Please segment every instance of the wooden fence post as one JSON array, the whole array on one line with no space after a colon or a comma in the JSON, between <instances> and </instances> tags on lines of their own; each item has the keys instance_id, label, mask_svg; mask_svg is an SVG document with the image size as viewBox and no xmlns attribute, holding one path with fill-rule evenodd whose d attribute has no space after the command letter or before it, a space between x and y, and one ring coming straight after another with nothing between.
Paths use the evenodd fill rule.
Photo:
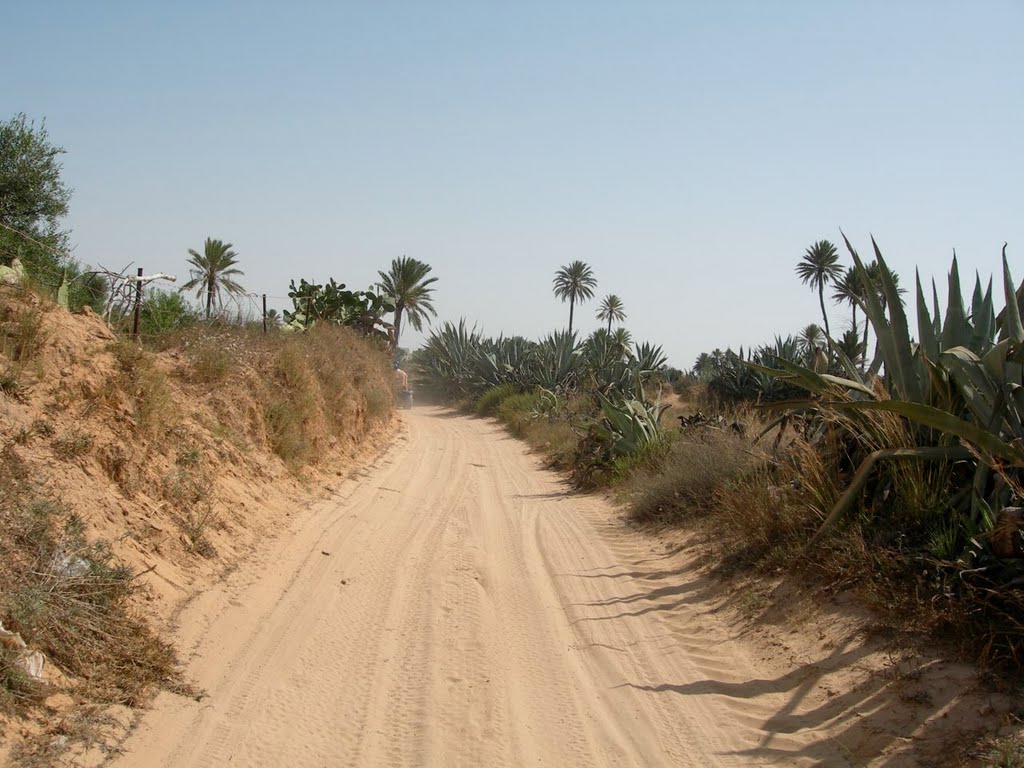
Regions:
<instances>
[{"instance_id":1,"label":"wooden fence post","mask_svg":"<svg viewBox=\"0 0 1024 768\"><path fill-rule=\"evenodd\" d=\"M137 278L138 276L136 291L134 311L133 332L133 338L138 339L140 328L140 318L141 306L142 288L143 284L141 279L143 275L143 268L139 267L137 271Z\"/></svg>"}]
</instances>

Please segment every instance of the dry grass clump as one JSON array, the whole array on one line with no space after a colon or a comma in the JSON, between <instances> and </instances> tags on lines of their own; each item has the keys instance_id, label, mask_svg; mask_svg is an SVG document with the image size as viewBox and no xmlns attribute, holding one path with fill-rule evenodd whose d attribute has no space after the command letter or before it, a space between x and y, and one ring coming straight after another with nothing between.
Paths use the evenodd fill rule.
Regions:
<instances>
[{"instance_id":1,"label":"dry grass clump","mask_svg":"<svg viewBox=\"0 0 1024 768\"><path fill-rule=\"evenodd\" d=\"M274 376L265 406L265 416L268 439L274 451L281 459L294 468L309 462L315 453L314 437L307 428L317 410L317 404L314 379L306 358L296 346L288 345L280 349L274 364Z\"/></svg>"},{"instance_id":2,"label":"dry grass clump","mask_svg":"<svg viewBox=\"0 0 1024 768\"><path fill-rule=\"evenodd\" d=\"M170 646L158 639L130 607L137 585L131 572L116 560L106 542L87 541L83 521L56 502L40 499L33 489L28 467L10 444L0 454L0 617L7 629L19 633L31 649L40 651L70 679L70 693L86 701L139 705L156 686L177 684L176 659ZM0 703L16 712L32 706L48 691L21 675L8 652L0 661Z\"/></svg>"},{"instance_id":3,"label":"dry grass clump","mask_svg":"<svg viewBox=\"0 0 1024 768\"><path fill-rule=\"evenodd\" d=\"M373 423L389 418L393 405L390 373L385 354L374 342L342 327L321 324L302 334L278 336L273 342L276 350L265 408L268 437L275 452L293 468L315 461L325 451L324 442L332 437L360 438Z\"/></svg>"},{"instance_id":4,"label":"dry grass clump","mask_svg":"<svg viewBox=\"0 0 1024 768\"><path fill-rule=\"evenodd\" d=\"M7 300L5 295L9 289L1 289L5 292L0 294L0 354L15 363L25 363L35 359L46 340L46 336L43 326L43 307L22 300L14 301Z\"/></svg>"},{"instance_id":5,"label":"dry grass clump","mask_svg":"<svg viewBox=\"0 0 1024 768\"><path fill-rule=\"evenodd\" d=\"M190 357L190 380L196 383L209 385L218 383L227 378L236 367L236 362L229 349L215 339L202 341L192 349Z\"/></svg>"},{"instance_id":6,"label":"dry grass clump","mask_svg":"<svg viewBox=\"0 0 1024 768\"><path fill-rule=\"evenodd\" d=\"M69 461L87 454L92 446L93 440L90 435L80 430L72 428L52 440L52 448L55 455L64 460Z\"/></svg>"},{"instance_id":7,"label":"dry grass clump","mask_svg":"<svg viewBox=\"0 0 1024 768\"><path fill-rule=\"evenodd\" d=\"M217 516L213 496L214 478L211 472L201 464L201 459L190 452L179 454L176 469L164 476L161 485L162 496L174 507L173 517L187 539L188 548L204 557L212 557L216 552L206 534L209 528L217 522Z\"/></svg>"},{"instance_id":8,"label":"dry grass clump","mask_svg":"<svg viewBox=\"0 0 1024 768\"><path fill-rule=\"evenodd\" d=\"M164 437L175 425L176 417L171 388L164 373L157 365L152 355L136 342L124 340L115 343L109 348L117 364L117 373L108 390L108 399L115 399L122 394L129 398L138 429L141 433L154 437Z\"/></svg>"},{"instance_id":9,"label":"dry grass clump","mask_svg":"<svg viewBox=\"0 0 1024 768\"><path fill-rule=\"evenodd\" d=\"M753 568L764 571L790 566L833 505L840 492L837 478L830 476L829 468L814 449L803 441L796 441L779 460L754 460L745 471L717 488L714 495L715 531L722 548L722 568Z\"/></svg>"},{"instance_id":10,"label":"dry grass clump","mask_svg":"<svg viewBox=\"0 0 1024 768\"><path fill-rule=\"evenodd\" d=\"M714 428L700 428L676 437L671 444L660 466L649 467L635 473L622 483L622 495L630 500L630 518L636 522L666 526L677 524L686 519L715 513L715 494L728 484L735 483L756 465L756 460L748 450L748 441L731 431Z\"/></svg>"},{"instance_id":11,"label":"dry grass clump","mask_svg":"<svg viewBox=\"0 0 1024 768\"><path fill-rule=\"evenodd\" d=\"M372 421L382 421L389 417L394 403L391 372L385 350L376 340L359 335L350 329L332 325L319 325L297 338L300 348L309 360L311 369L318 380L327 410L326 414L336 430L351 429L354 420L365 417Z\"/></svg>"},{"instance_id":12,"label":"dry grass clump","mask_svg":"<svg viewBox=\"0 0 1024 768\"><path fill-rule=\"evenodd\" d=\"M144 702L150 689L176 680L175 657L171 647L157 638L143 621L135 616L129 604L135 588L131 571L117 562L105 542L86 542L82 520L56 504L37 500L20 502L4 509L5 534L0 549L5 565L6 587L0 606L6 627L21 634L31 648L38 650L75 680L74 686L90 700L134 706Z\"/></svg>"}]
</instances>

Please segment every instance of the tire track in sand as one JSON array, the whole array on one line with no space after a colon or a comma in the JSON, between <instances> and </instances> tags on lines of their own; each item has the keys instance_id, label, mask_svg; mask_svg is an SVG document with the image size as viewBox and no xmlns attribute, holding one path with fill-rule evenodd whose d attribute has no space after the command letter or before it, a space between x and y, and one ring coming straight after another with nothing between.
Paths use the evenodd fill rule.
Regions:
<instances>
[{"instance_id":1,"label":"tire track in sand","mask_svg":"<svg viewBox=\"0 0 1024 768\"><path fill-rule=\"evenodd\" d=\"M322 505L319 516L274 549L274 557L245 569L224 589L223 610L182 617L186 636L199 636L189 672L210 696L200 704L164 694L125 745L122 766L375 766L662 765L685 766L770 764L751 755L787 755L784 765L823 764L807 756L826 754L825 765L845 765L817 733L773 733L764 725L788 703L784 695L728 696L730 682L757 680L756 667L711 615L689 599L692 574L678 573L653 584L639 576L642 551L635 538L608 524L615 517L599 498L568 494L559 479L492 423L450 415L438 409L420 409L403 415L409 434L376 469L347 483L340 495Z\"/></svg>"}]
</instances>

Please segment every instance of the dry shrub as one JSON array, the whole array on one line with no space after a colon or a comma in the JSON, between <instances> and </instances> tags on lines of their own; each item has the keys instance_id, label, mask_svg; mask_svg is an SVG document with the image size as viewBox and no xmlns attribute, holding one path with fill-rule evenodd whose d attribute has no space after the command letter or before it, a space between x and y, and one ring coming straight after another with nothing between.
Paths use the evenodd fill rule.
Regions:
<instances>
[{"instance_id":1,"label":"dry shrub","mask_svg":"<svg viewBox=\"0 0 1024 768\"><path fill-rule=\"evenodd\" d=\"M190 358L190 367L189 380L195 383L206 384L214 384L222 381L228 377L236 367L236 361L232 355L228 346L224 345L220 339L202 340L192 347Z\"/></svg>"},{"instance_id":2,"label":"dry shrub","mask_svg":"<svg viewBox=\"0 0 1024 768\"><path fill-rule=\"evenodd\" d=\"M177 420L170 386L164 373L156 364L151 354L147 352L137 343L130 341L120 341L110 346L118 367L118 374L112 384L113 390L107 394L111 398L119 390L130 398L138 428L142 433L157 437L162 436L172 429Z\"/></svg>"},{"instance_id":3,"label":"dry shrub","mask_svg":"<svg viewBox=\"0 0 1024 768\"><path fill-rule=\"evenodd\" d=\"M43 308L22 302L12 303L0 303L0 353L16 363L24 363L34 359L47 339L43 326Z\"/></svg>"},{"instance_id":4,"label":"dry shrub","mask_svg":"<svg viewBox=\"0 0 1024 768\"><path fill-rule=\"evenodd\" d=\"M69 461L84 455L91 449L93 441L92 437L86 433L76 429L70 429L52 441L52 447L55 454L63 460Z\"/></svg>"},{"instance_id":5,"label":"dry shrub","mask_svg":"<svg viewBox=\"0 0 1024 768\"><path fill-rule=\"evenodd\" d=\"M662 525L672 525L694 517L714 513L715 493L727 484L735 481L755 466L756 461L747 450L747 440L731 431L714 428L698 428L679 436L672 441L661 466L644 468L622 483L622 492L631 502L630 516L634 521Z\"/></svg>"},{"instance_id":6,"label":"dry shrub","mask_svg":"<svg viewBox=\"0 0 1024 768\"><path fill-rule=\"evenodd\" d=\"M205 557L211 557L216 553L213 545L207 537L207 530L218 521L213 499L214 475L201 464L201 457L188 451L179 453L176 469L166 475L161 484L162 497L173 506L172 516L187 538L188 547L194 552Z\"/></svg>"},{"instance_id":7,"label":"dry shrub","mask_svg":"<svg viewBox=\"0 0 1024 768\"><path fill-rule=\"evenodd\" d=\"M740 566L768 570L790 565L834 504L839 494L838 480L818 451L802 441L797 441L779 461L765 460L757 461L746 472L717 488L714 495L715 535L723 550L723 566L727 568Z\"/></svg>"},{"instance_id":8,"label":"dry shrub","mask_svg":"<svg viewBox=\"0 0 1024 768\"><path fill-rule=\"evenodd\" d=\"M265 408L265 418L268 438L275 453L293 468L309 462L315 452L314 437L308 426L317 411L316 386L306 356L294 345L289 344L282 347L278 353L274 368L274 378Z\"/></svg>"},{"instance_id":9,"label":"dry shrub","mask_svg":"<svg viewBox=\"0 0 1024 768\"><path fill-rule=\"evenodd\" d=\"M0 595L0 613L7 628L20 633L31 648L40 652L75 680L74 694L86 700L134 706L144 702L154 687L177 681L174 652L129 608L136 586L130 571L115 559L107 544L86 541L82 520L54 502L33 500L23 485L17 493L0 499ZM20 681L7 675L6 682L17 687Z\"/></svg>"}]
</instances>

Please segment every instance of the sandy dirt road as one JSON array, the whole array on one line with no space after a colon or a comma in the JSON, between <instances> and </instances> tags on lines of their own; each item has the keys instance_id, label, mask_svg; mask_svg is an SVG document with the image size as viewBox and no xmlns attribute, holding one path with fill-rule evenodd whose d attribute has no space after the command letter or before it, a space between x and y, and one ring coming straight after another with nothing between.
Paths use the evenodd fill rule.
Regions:
<instances>
[{"instance_id":1,"label":"sandy dirt road","mask_svg":"<svg viewBox=\"0 0 1024 768\"><path fill-rule=\"evenodd\" d=\"M845 755L827 738L786 715L793 698L758 682L766 677L693 595L693 577L658 565L666 556L623 529L605 500L568 493L566 486L497 426L429 407L402 414L404 424L395 447L359 476L346 481L300 525L276 542L265 557L238 570L223 586L192 602L179 617L178 642L188 660L188 674L209 694L199 702L164 693L124 744L117 766L590 766L847 765Z\"/></svg>"}]
</instances>

